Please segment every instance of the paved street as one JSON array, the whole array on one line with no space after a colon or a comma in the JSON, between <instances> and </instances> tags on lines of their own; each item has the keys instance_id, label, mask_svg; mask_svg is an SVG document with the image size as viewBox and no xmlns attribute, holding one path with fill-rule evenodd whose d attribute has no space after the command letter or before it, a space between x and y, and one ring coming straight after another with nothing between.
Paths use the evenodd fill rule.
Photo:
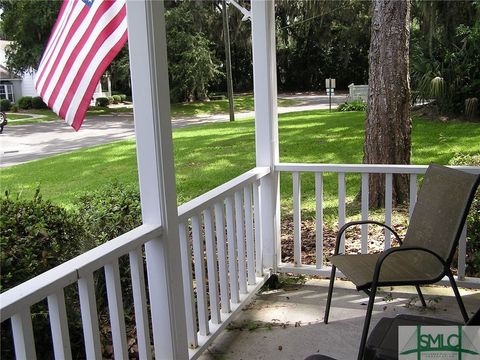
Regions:
<instances>
[{"instance_id":1,"label":"paved street","mask_svg":"<svg viewBox=\"0 0 480 360\"><path fill-rule=\"evenodd\" d=\"M134 123L132 114L116 114L87 118L84 122L80 131L76 132L62 121L56 121L41 123L11 126L7 125L0 137L0 167L6 167L29 161L86 147L104 144L115 141L134 137ZM297 105L290 107L279 107L277 112L282 113L320 109L329 109L329 100L327 96L316 94L303 94L284 94L278 97L288 99L294 99L298 101ZM229 121L228 114L220 114L209 116L199 116L187 118L178 118L172 119L172 126L176 128L204 124L202 123ZM345 102L346 95L337 95L332 98L332 106ZM255 116L253 112L235 114L237 119Z\"/></svg>"}]
</instances>

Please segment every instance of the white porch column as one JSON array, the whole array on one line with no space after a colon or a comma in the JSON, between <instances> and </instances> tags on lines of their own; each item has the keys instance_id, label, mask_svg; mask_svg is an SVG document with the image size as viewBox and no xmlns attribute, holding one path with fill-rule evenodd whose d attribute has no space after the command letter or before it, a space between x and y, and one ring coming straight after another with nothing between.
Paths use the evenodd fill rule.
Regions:
<instances>
[{"instance_id":1,"label":"white porch column","mask_svg":"<svg viewBox=\"0 0 480 360\"><path fill-rule=\"evenodd\" d=\"M153 329L153 336L156 359L188 359L187 341L184 308L179 240L175 177L173 159L169 91L164 10L163 1L149 1L127 0L128 31L132 87L133 93L138 166L143 222L147 224L160 224L164 231L161 237L152 240L145 245L149 292Z\"/></svg>"},{"instance_id":2,"label":"white porch column","mask_svg":"<svg viewBox=\"0 0 480 360\"><path fill-rule=\"evenodd\" d=\"M256 144L256 166L268 166L272 168L279 160L278 136L277 91L276 67L275 21L274 0L252 0L251 8L254 85ZM279 245L280 214L279 205L279 176L273 172L269 176L261 179L261 196L260 200L262 219L262 238L263 244L264 266L276 270Z\"/></svg>"}]
</instances>

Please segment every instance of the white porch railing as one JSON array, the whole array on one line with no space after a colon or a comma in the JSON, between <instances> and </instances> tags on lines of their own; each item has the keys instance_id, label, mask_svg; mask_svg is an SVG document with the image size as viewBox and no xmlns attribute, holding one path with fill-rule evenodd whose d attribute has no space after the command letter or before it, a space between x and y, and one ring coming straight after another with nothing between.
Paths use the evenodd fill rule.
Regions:
<instances>
[{"instance_id":1,"label":"white porch railing","mask_svg":"<svg viewBox=\"0 0 480 360\"><path fill-rule=\"evenodd\" d=\"M268 276L264 274L262 250L259 192L261 178L271 172L268 167L258 167L179 207L179 228L182 258L183 287L185 296L185 308L190 359L195 359L227 325L232 317L240 310L264 283Z\"/></svg>"},{"instance_id":2,"label":"white porch railing","mask_svg":"<svg viewBox=\"0 0 480 360\"><path fill-rule=\"evenodd\" d=\"M271 172L268 167L258 167L179 207L178 211L183 285L189 358L196 359L264 283L270 274L264 270L260 208L260 180ZM67 308L64 291L69 285L77 284L86 356L92 358L102 358L100 338L94 272L104 271L113 348L115 358L128 358L127 339L119 262L120 258L128 256L129 260L138 352L141 359L152 359L150 327L151 323L147 309L147 293L144 276L143 245L153 239L162 240L162 228L152 225L143 225L123 235L34 278L0 295L0 308L1 322L11 320L16 359L36 359L34 336L30 307L47 299L51 336L55 358L72 359L68 327ZM362 191L361 202L361 219L368 219L368 174L375 173L385 174L386 193L385 220L390 226L392 219L392 174L408 174L410 178L410 213L416 201L418 178L427 170L425 166L353 165L278 164L274 170L282 173L291 173L293 181L294 263L282 263L279 258L277 271L329 276L331 268L324 266L323 243L323 211L324 207L323 188L326 173L337 173L338 199L338 226L346 223L347 181L350 174L360 174ZM316 265L302 264L301 213L301 173L315 173ZM465 277L466 231L459 244L458 277L460 286L480 287L479 279ZM365 225L361 231L361 252L367 252L368 231ZM469 172L480 173L479 167L456 167ZM389 247L391 234L387 232L385 246Z\"/></svg>"},{"instance_id":3,"label":"white porch railing","mask_svg":"<svg viewBox=\"0 0 480 360\"><path fill-rule=\"evenodd\" d=\"M151 359L151 350L144 274L143 245L153 238L161 236L162 228L150 225L143 225L52 269L5 292L0 295L0 321L11 320L16 359L36 359L34 336L30 310L31 306L47 298L49 318L55 359L72 359L64 290L69 285L77 283L80 303L80 308L84 337L86 357L90 359L102 359L94 279L94 272L103 268L105 275L114 352L116 358L128 358L124 312L118 260L125 255L129 256L139 354L141 358Z\"/></svg>"},{"instance_id":4,"label":"white porch railing","mask_svg":"<svg viewBox=\"0 0 480 360\"><path fill-rule=\"evenodd\" d=\"M326 260L323 253L324 241L323 227L324 223L324 196L323 187L326 173L337 173L338 203L338 224L339 228L347 222L346 215L347 191L346 183L348 175L361 174L361 220L369 220L369 198L368 187L369 174L385 174L385 198L384 221L387 225L392 226L392 182L393 174L407 174L410 178L409 209L410 216L416 201L419 177L425 173L427 166L379 165L367 165L361 164L357 165L311 164L289 164L285 163L275 166L275 171L292 174L293 241L293 263L282 263L279 252L277 260L279 272L329 276L331 268L324 265ZM302 264L301 253L302 249L301 228L301 173L314 173L315 179L315 226L316 230L315 255L315 265ZM459 242L458 257L458 274L457 278L459 286L480 287L480 279L465 277L466 255L466 226ZM361 252L366 254L368 247L368 225L361 225ZM456 166L454 168L477 174L480 173L480 167ZM391 232L385 229L385 249L389 248L391 243ZM341 249L345 250L345 239L342 238Z\"/></svg>"},{"instance_id":5,"label":"white porch railing","mask_svg":"<svg viewBox=\"0 0 480 360\"><path fill-rule=\"evenodd\" d=\"M259 195L260 179L271 172L269 168L256 168L179 207L179 220L187 333L191 359L197 358L249 299L264 283L268 276L263 270ZM119 262L120 258L128 255L133 296L138 354L141 359L152 359L150 327L151 322L148 316L143 245L154 238L162 240L162 228L151 225L143 225L1 294L0 307L1 322L11 320L16 359L36 359L35 340L30 307L47 299L51 338L55 359L72 359L72 354L69 333L69 326L64 291L69 285L77 283L86 355L87 359L102 359L97 305L99 295L95 290L94 272L104 270L114 356L119 359L129 358Z\"/></svg>"}]
</instances>

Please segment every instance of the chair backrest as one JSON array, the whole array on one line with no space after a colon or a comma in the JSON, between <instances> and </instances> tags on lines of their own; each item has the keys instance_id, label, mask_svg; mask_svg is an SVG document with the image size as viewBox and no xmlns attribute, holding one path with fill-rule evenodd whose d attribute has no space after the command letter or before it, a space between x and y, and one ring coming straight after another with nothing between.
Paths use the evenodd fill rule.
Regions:
<instances>
[{"instance_id":1,"label":"chair backrest","mask_svg":"<svg viewBox=\"0 0 480 360\"><path fill-rule=\"evenodd\" d=\"M439 255L450 265L464 225L471 204L480 181L480 175L476 175L438 165L431 164L427 170L417 200L403 244L407 246L420 246L428 248L434 251Z\"/></svg>"}]
</instances>

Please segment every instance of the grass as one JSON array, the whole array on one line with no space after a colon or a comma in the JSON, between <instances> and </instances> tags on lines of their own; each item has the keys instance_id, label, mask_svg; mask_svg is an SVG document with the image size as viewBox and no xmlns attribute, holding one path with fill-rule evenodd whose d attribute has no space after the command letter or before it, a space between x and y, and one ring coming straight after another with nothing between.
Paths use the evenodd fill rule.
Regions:
<instances>
[{"instance_id":1,"label":"grass","mask_svg":"<svg viewBox=\"0 0 480 360\"><path fill-rule=\"evenodd\" d=\"M110 180L117 179L122 183L138 183L134 139L81 150L7 168L0 169L1 192L7 189L13 194L21 192L23 197L31 197L38 185L44 197L71 207L75 196L81 193L98 188ZM177 180L177 191L179 203L183 203L205 192L254 167L255 163L254 122L250 119L229 123L216 123L174 130L174 151ZM320 111L280 114L279 128L280 146L280 161L287 162L328 163L361 163L362 155L364 112L345 113ZM457 153L480 153L480 125L475 123L453 122L441 123L414 117L412 134L413 147L412 164L425 164L433 162L445 164ZM335 174L325 174L324 186L327 215L336 213L336 198L337 186ZM302 205L308 216L314 208L313 174L302 174ZM281 194L283 211L288 211L291 203L291 175L281 174ZM347 195L351 201L359 188L359 176L347 176Z\"/></svg>"},{"instance_id":2,"label":"grass","mask_svg":"<svg viewBox=\"0 0 480 360\"><path fill-rule=\"evenodd\" d=\"M7 119L8 121L13 120L15 120L28 119L32 117L30 115L14 113L8 113L8 117Z\"/></svg>"},{"instance_id":3,"label":"grass","mask_svg":"<svg viewBox=\"0 0 480 360\"><path fill-rule=\"evenodd\" d=\"M49 109L30 109L28 110L22 110L22 112L14 113L7 113L7 120L15 120L8 123L9 126L21 125L28 124L44 122L49 121L54 121L60 119L54 112ZM43 116L40 118L32 118L30 114L39 115Z\"/></svg>"},{"instance_id":4,"label":"grass","mask_svg":"<svg viewBox=\"0 0 480 360\"><path fill-rule=\"evenodd\" d=\"M220 114L229 112L229 106L228 99L219 100L178 103L172 104L171 109L172 117L191 117L199 115ZM37 123L47 121L59 120L59 118L51 109L30 109L25 111L26 114L18 113L14 114L10 112L7 119L18 120L10 124L15 125ZM253 95L236 95L234 98L235 112L244 112L253 111L254 107L254 102ZM93 107L87 112L87 116L94 116L117 113L132 112L131 108L123 106L112 108ZM289 99L278 99L279 106L291 106L299 103L295 100ZM37 114L45 116L40 119L32 119L28 114Z\"/></svg>"},{"instance_id":5,"label":"grass","mask_svg":"<svg viewBox=\"0 0 480 360\"><path fill-rule=\"evenodd\" d=\"M173 104L171 108L173 117L187 116L189 117L199 115L212 114L229 113L229 104L228 99L223 99L221 100L214 100L206 102L189 102ZM235 112L244 112L253 111L254 107L254 102L253 95L238 95L234 97L234 104ZM278 99L278 106L291 106L299 103L295 100L289 99Z\"/></svg>"}]
</instances>

